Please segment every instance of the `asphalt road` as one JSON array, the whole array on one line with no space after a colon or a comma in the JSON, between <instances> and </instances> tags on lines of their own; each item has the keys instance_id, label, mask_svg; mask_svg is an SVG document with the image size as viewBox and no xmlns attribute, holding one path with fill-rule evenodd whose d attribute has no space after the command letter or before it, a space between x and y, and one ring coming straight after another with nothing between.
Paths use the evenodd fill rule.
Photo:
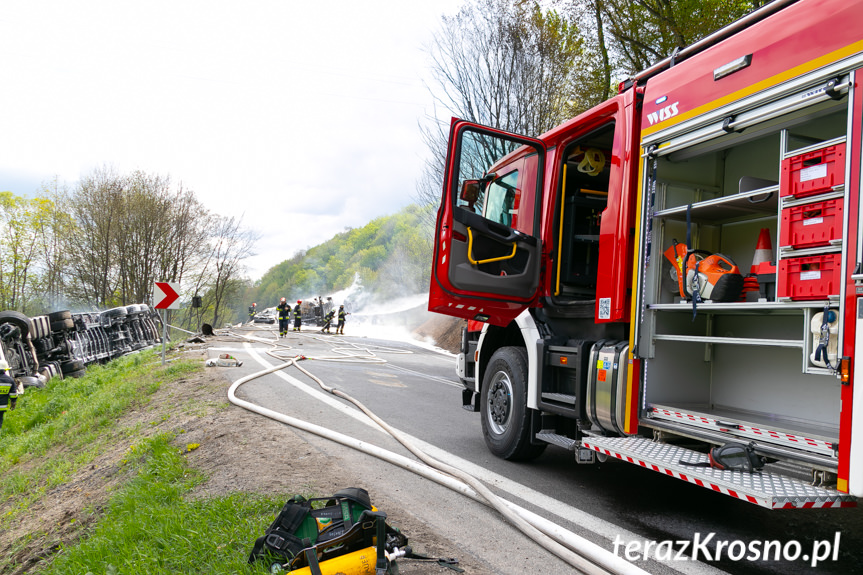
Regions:
<instances>
[{"instance_id":1,"label":"asphalt road","mask_svg":"<svg viewBox=\"0 0 863 575\"><path fill-rule=\"evenodd\" d=\"M572 452L553 446L532 463L510 463L489 454L482 438L479 414L461 410L461 387L454 374L454 357L406 343L351 336L325 335L311 330L278 341L268 327L243 333L264 339L224 349L245 361L234 376L235 380L298 355L309 358L299 364L327 384L356 398L389 424L417 441L418 445L432 455L477 476L501 496L552 521L607 550L624 557L628 541L632 563L650 573L734 573L747 574L860 573L863 567L863 509L846 509L770 511L615 459L593 465L576 465ZM497 573L570 573L573 569L504 523L496 513L471 500L417 476L321 438L311 438L314 445L347 459L377 481L395 482L407 505L424 507L417 515L428 518L429 523L448 530ZM255 404L317 424L402 454L408 452L344 400L322 392L315 382L295 368L257 378L244 385L237 395ZM641 560L641 550L650 545L669 561ZM795 561L774 560L776 547L787 555L800 555ZM722 561L714 562L718 542L727 542ZM769 559L752 560L756 550L769 549ZM710 540L699 552L699 562L690 559L698 543ZM816 552L826 559L813 567ZM678 556L682 545L690 546Z\"/></svg>"}]
</instances>

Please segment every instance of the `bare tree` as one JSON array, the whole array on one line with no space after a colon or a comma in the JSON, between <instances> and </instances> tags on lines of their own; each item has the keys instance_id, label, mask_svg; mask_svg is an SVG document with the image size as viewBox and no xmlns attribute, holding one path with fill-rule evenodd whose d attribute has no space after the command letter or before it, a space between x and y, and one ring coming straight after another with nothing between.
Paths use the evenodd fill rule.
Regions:
<instances>
[{"instance_id":1,"label":"bare tree","mask_svg":"<svg viewBox=\"0 0 863 575\"><path fill-rule=\"evenodd\" d=\"M428 49L432 62L432 74L436 84L432 91L441 110L463 119L511 132L537 136L572 115L576 90L573 83L574 71L581 62L583 39L573 21L553 10L543 10L539 3L522 0L469 0L455 16L442 18L442 25ZM428 160L416 192L419 204L433 204L439 201L449 124L446 120L433 117L430 126L420 126L429 151Z\"/></svg>"},{"instance_id":2,"label":"bare tree","mask_svg":"<svg viewBox=\"0 0 863 575\"><path fill-rule=\"evenodd\" d=\"M154 281L181 282L187 272L203 265L207 250L207 225L209 213L190 190L172 186L170 177L136 172L123 177L108 169L101 169L82 179L75 190L68 195L66 205L77 226L75 233L68 234L66 252L81 255L71 259L67 270L69 293L73 300L96 306L123 305L150 300Z\"/></svg>"},{"instance_id":3,"label":"bare tree","mask_svg":"<svg viewBox=\"0 0 863 575\"><path fill-rule=\"evenodd\" d=\"M66 272L69 294L72 299L92 306L114 305L118 302L117 293L118 281L115 263L116 256L115 237L120 226L124 180L112 167L102 167L81 179L76 188L70 195L67 204L69 212L77 226L76 233L66 236L66 252L77 256L71 258Z\"/></svg>"},{"instance_id":4,"label":"bare tree","mask_svg":"<svg viewBox=\"0 0 863 575\"><path fill-rule=\"evenodd\" d=\"M146 301L151 293L154 280L161 279L156 277L156 269L159 256L166 248L172 201L169 179L140 172L135 172L125 179L125 185L122 197L122 208L118 218L121 225L115 236L116 254L116 262L120 284L119 288L123 305Z\"/></svg>"},{"instance_id":5,"label":"bare tree","mask_svg":"<svg viewBox=\"0 0 863 575\"><path fill-rule=\"evenodd\" d=\"M207 260L196 282L195 293L203 293L202 299L205 307L212 316L213 325L218 325L229 307L231 297L238 296L245 287L242 277L245 270L242 264L243 260L253 255L254 244L259 239L259 235L242 227L241 219L233 217L215 217L210 221L209 252Z\"/></svg>"}]
</instances>

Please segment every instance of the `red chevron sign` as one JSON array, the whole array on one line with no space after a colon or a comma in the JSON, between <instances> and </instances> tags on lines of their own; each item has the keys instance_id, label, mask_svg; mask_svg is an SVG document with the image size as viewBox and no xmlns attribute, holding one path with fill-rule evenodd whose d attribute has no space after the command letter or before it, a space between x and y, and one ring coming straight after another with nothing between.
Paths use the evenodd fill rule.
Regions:
<instances>
[{"instance_id":1,"label":"red chevron sign","mask_svg":"<svg viewBox=\"0 0 863 575\"><path fill-rule=\"evenodd\" d=\"M159 309L179 309L180 305L179 298L179 291L180 287L179 283L169 282L154 282L154 308Z\"/></svg>"}]
</instances>

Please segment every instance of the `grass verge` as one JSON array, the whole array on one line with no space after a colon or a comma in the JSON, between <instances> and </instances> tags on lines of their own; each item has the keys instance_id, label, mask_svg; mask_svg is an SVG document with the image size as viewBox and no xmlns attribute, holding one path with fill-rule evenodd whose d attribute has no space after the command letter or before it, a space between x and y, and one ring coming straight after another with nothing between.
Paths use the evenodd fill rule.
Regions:
<instances>
[{"instance_id":1,"label":"grass verge","mask_svg":"<svg viewBox=\"0 0 863 575\"><path fill-rule=\"evenodd\" d=\"M5 419L0 435L0 532L25 523L30 508L51 506L52 497L88 489L87 474L102 473L112 477L110 497L92 497L103 503L90 505L76 517L64 518L64 537L42 545L39 557L27 556L35 539L47 537L45 533L25 533L0 548L0 574L25 573L255 573L266 572L245 563L253 542L271 521L286 497L239 494L200 500L185 497L193 487L206 479L187 465L183 455L197 446L181 444L174 433L141 433L141 427L156 426L166 418L148 405L154 392L202 369L202 361L178 360L162 367L154 351L123 357L104 366L89 367L83 379L52 380L44 389L29 389L19 400L17 409ZM121 423L123 416L135 410L143 415L135 426ZM192 397L188 406L172 404L171 409L200 409ZM121 454L105 461L112 450Z\"/></svg>"},{"instance_id":2,"label":"grass verge","mask_svg":"<svg viewBox=\"0 0 863 575\"><path fill-rule=\"evenodd\" d=\"M112 498L105 513L85 539L72 547L60 549L55 559L44 572L51 575L93 573L267 573L260 565L249 566L246 561L254 539L273 518L273 511L282 504L281 500L271 497L240 494L205 500L188 500L183 497L190 489L205 478L189 469L170 434L160 434L131 448L126 464L136 468L135 477Z\"/></svg>"}]
</instances>

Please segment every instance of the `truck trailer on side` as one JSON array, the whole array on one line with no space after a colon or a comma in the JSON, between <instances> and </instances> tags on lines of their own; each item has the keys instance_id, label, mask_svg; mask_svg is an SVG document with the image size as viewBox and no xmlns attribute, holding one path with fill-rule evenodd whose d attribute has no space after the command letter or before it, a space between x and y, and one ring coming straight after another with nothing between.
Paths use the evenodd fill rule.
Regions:
<instances>
[{"instance_id":1,"label":"truck trailer on side","mask_svg":"<svg viewBox=\"0 0 863 575\"><path fill-rule=\"evenodd\" d=\"M466 319L457 370L464 387L461 406L480 413L486 445L504 459L532 459L550 445L571 449L578 464L614 457L768 508L847 507L863 494L863 388L854 390L861 368L855 357L863 338L863 227L860 220L860 185L863 150L863 32L863 2L856 0L778 0L623 82L616 96L538 137L520 136L456 119L452 121L442 201L437 218L429 310Z\"/></svg>"}]
</instances>

